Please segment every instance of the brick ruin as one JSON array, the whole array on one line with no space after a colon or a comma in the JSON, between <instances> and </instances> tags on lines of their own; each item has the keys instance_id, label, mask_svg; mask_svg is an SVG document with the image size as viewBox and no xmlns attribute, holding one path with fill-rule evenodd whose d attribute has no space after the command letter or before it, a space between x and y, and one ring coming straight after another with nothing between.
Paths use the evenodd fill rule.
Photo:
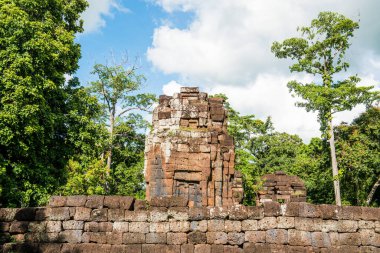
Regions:
<instances>
[{"instance_id":1,"label":"brick ruin","mask_svg":"<svg viewBox=\"0 0 380 253\"><path fill-rule=\"evenodd\" d=\"M153 111L153 129L147 137L145 148L145 163L146 197L149 201L159 197L173 197L178 196L186 199L189 206L231 206L241 202L243 195L242 180L240 172L234 170L234 161L235 155L233 138L227 134L227 113L223 106L223 98L209 98L207 93L201 92L195 87L182 87L180 92L170 96L161 95L159 99L159 104Z\"/></svg>"},{"instance_id":2,"label":"brick ruin","mask_svg":"<svg viewBox=\"0 0 380 253\"><path fill-rule=\"evenodd\" d=\"M270 201L286 202L306 202L306 188L303 181L299 177L295 176L286 175L283 171L278 171L273 174L267 174L262 177L263 183L263 187L258 193L257 205L261 205L259 204Z\"/></svg>"}]
</instances>

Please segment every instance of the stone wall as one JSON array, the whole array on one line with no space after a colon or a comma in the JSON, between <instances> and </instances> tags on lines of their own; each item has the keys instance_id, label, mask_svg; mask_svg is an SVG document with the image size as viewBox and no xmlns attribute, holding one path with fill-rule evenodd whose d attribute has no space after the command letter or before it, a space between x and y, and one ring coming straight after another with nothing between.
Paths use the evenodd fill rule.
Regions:
<instances>
[{"instance_id":1,"label":"stone wall","mask_svg":"<svg viewBox=\"0 0 380 253\"><path fill-rule=\"evenodd\" d=\"M380 252L380 209L363 207L340 207L329 205L313 205L301 202L292 202L285 204L274 202L266 202L260 207L233 206L229 207L180 207L168 202L167 206L152 208L147 207L144 201L136 201L131 197L103 196L73 196L69 197L53 197L48 207L16 209L4 208L0 209L0 230L1 240L8 240L1 248L3 252L89 252L93 253L126 252L136 253L147 252L199 253L224 252L356 252Z\"/></svg>"},{"instance_id":2,"label":"stone wall","mask_svg":"<svg viewBox=\"0 0 380 253\"><path fill-rule=\"evenodd\" d=\"M234 170L234 162L235 158L233 138L227 134L227 113L223 106L223 98L209 98L207 93L202 92L196 87L182 87L181 92L170 96L160 96L159 105L153 110L153 129L147 137L145 148L145 164L146 196L148 201L156 197L165 197L178 196L187 198L189 206L229 206L240 203L243 197L242 179L240 172Z\"/></svg>"}]
</instances>

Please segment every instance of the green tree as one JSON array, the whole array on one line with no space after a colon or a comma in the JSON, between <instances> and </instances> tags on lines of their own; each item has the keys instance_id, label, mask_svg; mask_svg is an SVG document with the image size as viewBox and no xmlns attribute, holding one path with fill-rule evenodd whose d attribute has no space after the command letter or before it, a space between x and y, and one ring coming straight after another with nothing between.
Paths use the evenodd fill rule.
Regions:
<instances>
[{"instance_id":1,"label":"green tree","mask_svg":"<svg viewBox=\"0 0 380 253\"><path fill-rule=\"evenodd\" d=\"M148 111L156 99L155 95L147 93L136 94L136 92L142 88L142 83L146 78L142 75L137 73L137 70L135 66L125 66L125 64L116 64L112 66L108 66L101 64L96 64L92 73L98 76L98 80L91 82L91 91L98 97L100 101L103 101L109 125L109 135L107 159L106 175L110 175L112 171L111 170L113 151L115 144L115 128L123 122L123 117L134 110L144 111Z\"/></svg>"},{"instance_id":2,"label":"green tree","mask_svg":"<svg viewBox=\"0 0 380 253\"><path fill-rule=\"evenodd\" d=\"M314 111L318 112L318 117L323 135L329 139L331 159L334 183L335 199L337 205L341 205L341 196L340 192L338 164L336 159L335 142L332 122L334 113L346 110L350 110L355 106L362 103L368 104L374 100L378 94L370 90L374 87L358 87L357 84L360 80L357 76L351 76L341 81L334 80L334 75L342 71L346 71L350 64L343 59L346 52L350 45L349 40L353 35L354 31L359 28L359 24L339 14L331 12L321 12L317 19L313 19L310 26L298 28L301 33L301 37L286 39L282 43L274 42L272 46L272 52L279 58L289 58L297 62L290 66L290 72L305 72L310 74L319 76L321 79L311 83L302 83L295 81L290 81L288 84L289 90L303 99L302 102L297 103L298 106L305 107L307 111Z\"/></svg>"},{"instance_id":3,"label":"green tree","mask_svg":"<svg viewBox=\"0 0 380 253\"><path fill-rule=\"evenodd\" d=\"M344 191L343 198L347 204L354 205L369 205L375 197L374 203L379 205L380 196L375 196L376 188L380 178L380 108L372 107L358 117L350 124L341 124L335 128L337 143L337 156L342 172L342 188Z\"/></svg>"},{"instance_id":4,"label":"green tree","mask_svg":"<svg viewBox=\"0 0 380 253\"><path fill-rule=\"evenodd\" d=\"M52 192L60 185L64 183L65 178L63 169L74 150L73 145L68 137L72 123L71 111L69 88L65 83L65 74L71 75L77 70L80 53L80 45L74 42L75 34L83 31L80 16L87 6L87 2L83 0L0 0L0 149L1 203L6 206L22 206L42 204L47 198L48 194Z\"/></svg>"}]
</instances>

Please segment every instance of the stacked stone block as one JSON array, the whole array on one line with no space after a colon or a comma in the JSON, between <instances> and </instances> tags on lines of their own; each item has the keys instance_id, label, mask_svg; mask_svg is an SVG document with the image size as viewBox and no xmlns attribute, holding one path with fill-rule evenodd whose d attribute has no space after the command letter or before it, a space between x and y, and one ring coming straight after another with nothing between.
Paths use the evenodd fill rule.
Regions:
<instances>
[{"instance_id":1,"label":"stacked stone block","mask_svg":"<svg viewBox=\"0 0 380 253\"><path fill-rule=\"evenodd\" d=\"M181 92L170 96L160 96L158 105L153 111L153 131L147 136L145 148L145 162L146 194L147 200L152 200L157 197L167 197L178 196L187 199L189 206L230 206L241 202L243 194L241 174L234 170L234 160L235 156L233 138L227 134L227 113L223 106L223 98L209 98L206 93L200 92L198 88L190 87L182 87Z\"/></svg>"},{"instance_id":2,"label":"stacked stone block","mask_svg":"<svg viewBox=\"0 0 380 253\"><path fill-rule=\"evenodd\" d=\"M330 205L315 205L299 202L291 202L287 204L280 204L276 202L266 202L261 206L248 207L242 206L220 207L170 207L170 205L133 211L135 203L128 207L122 204L119 197L108 197L96 196L89 199L84 196L56 197L48 208L0 209L0 234L4 244L0 248L4 252L85 252L98 253L129 252L133 253L162 252L184 253L245 252L380 252L380 209L364 207L341 207Z\"/></svg>"},{"instance_id":3,"label":"stacked stone block","mask_svg":"<svg viewBox=\"0 0 380 253\"><path fill-rule=\"evenodd\" d=\"M278 171L273 174L267 174L262 177L263 183L263 187L258 193L257 205L270 201L276 201L284 203L293 202L306 202L306 188L303 181L299 177L295 176L290 176L281 171Z\"/></svg>"}]
</instances>

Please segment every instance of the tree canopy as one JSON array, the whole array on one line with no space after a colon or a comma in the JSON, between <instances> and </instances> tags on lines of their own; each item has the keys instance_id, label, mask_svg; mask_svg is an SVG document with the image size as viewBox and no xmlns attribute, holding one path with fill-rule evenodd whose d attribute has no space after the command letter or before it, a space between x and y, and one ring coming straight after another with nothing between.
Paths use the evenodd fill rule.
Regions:
<instances>
[{"instance_id":1,"label":"tree canopy","mask_svg":"<svg viewBox=\"0 0 380 253\"><path fill-rule=\"evenodd\" d=\"M2 189L1 202L5 205L13 205L17 206L36 205L46 200L47 194L64 181L63 169L69 156L73 152L74 146L69 138L70 128L73 124L71 101L72 92L69 85L65 84L65 75L72 75L78 67L78 60L80 56L80 46L74 40L75 34L83 31L80 15L87 6L87 2L83 0L46 0L42 1L28 0L0 0L0 131L1 185Z\"/></svg>"},{"instance_id":2,"label":"tree canopy","mask_svg":"<svg viewBox=\"0 0 380 253\"><path fill-rule=\"evenodd\" d=\"M354 31L359 28L359 24L340 14L332 12L321 12L316 19L312 20L310 26L298 28L302 36L287 39L282 42L274 42L271 49L277 58L288 58L297 61L289 67L291 72L305 72L319 77L314 82L308 83L303 83L296 81L290 81L288 84L289 90L304 99L296 105L304 108L308 111L316 111L318 114L318 118L323 136L329 138L333 176L334 174L334 187L337 205L341 205L339 181L338 166L336 159L334 135L332 121L334 113L346 110L350 110L357 105L363 103L368 105L373 101L378 98L378 92L371 92L372 87L360 87L356 84L361 80L356 76L351 76L343 80L336 80L333 75L347 70L350 64L343 58L350 45L349 39L354 36Z\"/></svg>"}]
</instances>

